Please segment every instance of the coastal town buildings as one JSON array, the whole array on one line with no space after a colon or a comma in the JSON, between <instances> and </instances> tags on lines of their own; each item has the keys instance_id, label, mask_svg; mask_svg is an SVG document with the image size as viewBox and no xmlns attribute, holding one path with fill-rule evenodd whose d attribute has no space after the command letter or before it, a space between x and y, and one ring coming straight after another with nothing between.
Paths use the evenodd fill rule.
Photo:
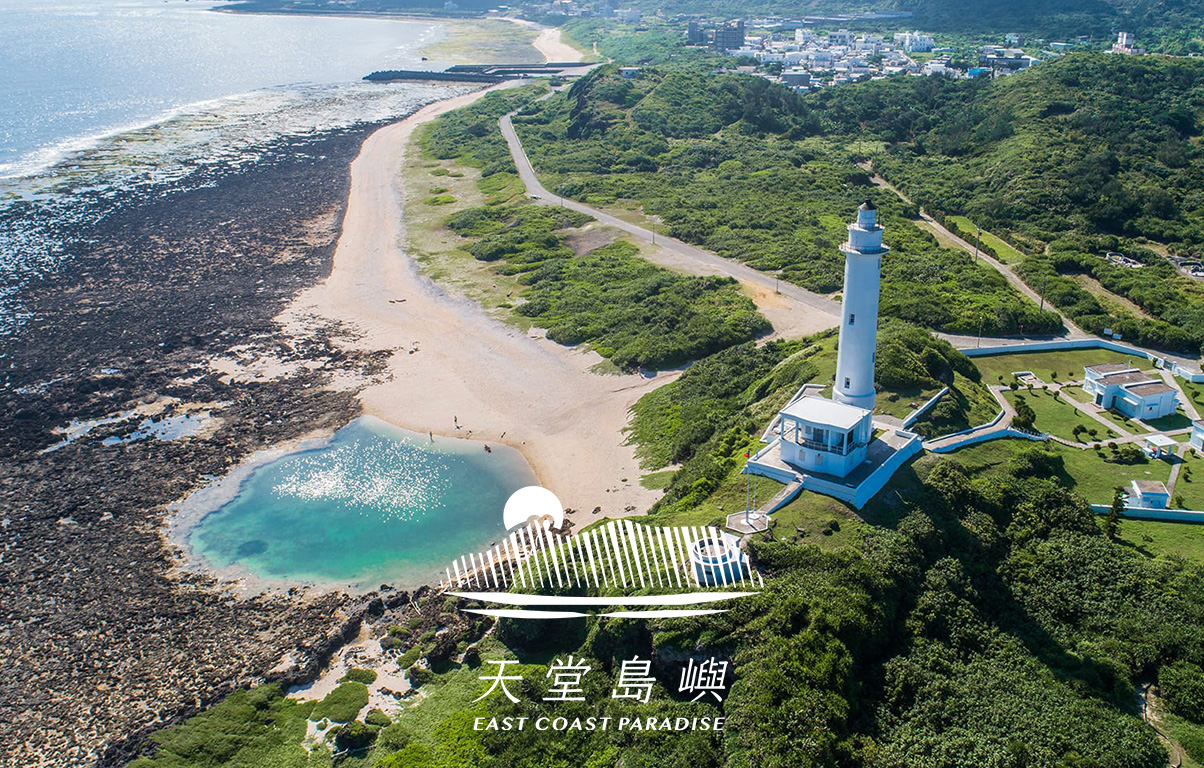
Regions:
<instances>
[{"instance_id":1,"label":"coastal town buildings","mask_svg":"<svg viewBox=\"0 0 1204 768\"><path fill-rule=\"evenodd\" d=\"M1125 363L1106 363L1084 367L1083 388L1097 406L1118 412L1130 418L1157 419L1174 413L1178 406L1177 391L1157 376L1144 373Z\"/></svg>"},{"instance_id":2,"label":"coastal town buildings","mask_svg":"<svg viewBox=\"0 0 1204 768\"><path fill-rule=\"evenodd\" d=\"M1189 440L1189 445L1198 451L1204 452L1204 421L1197 421L1193 423L1192 431Z\"/></svg>"}]
</instances>

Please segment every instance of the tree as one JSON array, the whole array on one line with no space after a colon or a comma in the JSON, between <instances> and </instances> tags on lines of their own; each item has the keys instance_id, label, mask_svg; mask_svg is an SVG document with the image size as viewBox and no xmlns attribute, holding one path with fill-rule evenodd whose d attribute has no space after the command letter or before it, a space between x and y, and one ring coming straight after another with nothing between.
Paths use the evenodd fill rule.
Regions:
<instances>
[{"instance_id":1,"label":"tree","mask_svg":"<svg viewBox=\"0 0 1204 768\"><path fill-rule=\"evenodd\" d=\"M1111 541L1115 541L1119 528L1119 524L1126 506L1126 492L1122 487L1116 486L1114 490L1113 500L1105 519L1104 531L1107 538Z\"/></svg>"},{"instance_id":2,"label":"tree","mask_svg":"<svg viewBox=\"0 0 1204 768\"><path fill-rule=\"evenodd\" d=\"M1144 457L1142 449L1132 443L1125 443L1118 447L1116 453L1116 462L1123 464L1135 464L1141 462Z\"/></svg>"},{"instance_id":3,"label":"tree","mask_svg":"<svg viewBox=\"0 0 1204 768\"><path fill-rule=\"evenodd\" d=\"M1017 396L1015 403L1015 408L1016 414L1011 424L1018 429L1026 431L1033 431L1036 417L1035 411L1028 404L1024 398Z\"/></svg>"}]
</instances>

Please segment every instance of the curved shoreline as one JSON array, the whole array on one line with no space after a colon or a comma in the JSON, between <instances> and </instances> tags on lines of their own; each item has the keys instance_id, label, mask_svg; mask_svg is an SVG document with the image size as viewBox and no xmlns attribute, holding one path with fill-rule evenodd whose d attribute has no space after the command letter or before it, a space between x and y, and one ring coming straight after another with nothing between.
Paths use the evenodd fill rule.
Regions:
<instances>
[{"instance_id":1,"label":"curved shoreline","mask_svg":"<svg viewBox=\"0 0 1204 768\"><path fill-rule=\"evenodd\" d=\"M277 320L290 332L302 336L317 318L344 323L361 335L349 343L362 350L394 349L388 368L391 380L366 386L359 396L364 412L406 429L501 442L520 450L542 482L559 496L579 526L604 515L612 517L644 513L660 494L639 485L640 469L633 449L624 438L629 409L642 394L672 379L674 372L653 377L600 375L589 370L603 359L594 353L567 348L493 319L472 300L452 294L420 273L405 249L404 195L399 184L400 169L416 127L480 98L492 88L430 104L405 119L374 132L365 142L351 169L351 188L330 278L301 294ZM559 30L552 30L541 42L543 55L560 53Z\"/></svg>"},{"instance_id":2,"label":"curved shoreline","mask_svg":"<svg viewBox=\"0 0 1204 768\"><path fill-rule=\"evenodd\" d=\"M398 573L389 576L364 572L356 581L342 581L305 576L264 576L239 562L217 567L191 545L191 536L208 516L218 512L241 493L246 482L258 470L282 459L304 453L322 450L331 444L339 430L326 430L312 433L257 451L246 458L225 475L215 478L169 506L163 524L162 534L166 543L181 554L175 567L186 572L201 572L217 578L243 597L275 590L304 589L319 593L344 591L357 596L373 593L383 581L404 590L415 589L430 581L406 582ZM434 450L440 454L449 453L476 454L479 447L475 441L453 436L440 438ZM376 421L393 430L407 432L398 438L426 445L425 435L402 428L365 413L347 425L361 420ZM534 472L521 452L513 451L513 455ZM497 446L496 451L513 450L506 446Z\"/></svg>"}]
</instances>

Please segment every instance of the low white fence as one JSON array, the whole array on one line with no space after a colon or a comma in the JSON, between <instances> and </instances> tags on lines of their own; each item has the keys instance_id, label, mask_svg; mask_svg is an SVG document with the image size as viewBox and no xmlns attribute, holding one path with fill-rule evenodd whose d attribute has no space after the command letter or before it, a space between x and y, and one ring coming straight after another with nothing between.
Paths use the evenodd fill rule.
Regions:
<instances>
[{"instance_id":1,"label":"low white fence","mask_svg":"<svg viewBox=\"0 0 1204 768\"><path fill-rule=\"evenodd\" d=\"M942 389L928 401L910 413L902 422L902 427L906 429L916 422L920 417L926 413L950 391L947 386Z\"/></svg>"},{"instance_id":2,"label":"low white fence","mask_svg":"<svg viewBox=\"0 0 1204 768\"><path fill-rule=\"evenodd\" d=\"M1139 507L1127 507L1124 512L1124 516L1128 518L1168 521L1204 523L1204 511ZM1110 505L1100 504L1091 504L1090 506L1093 511L1100 514L1106 514L1110 509Z\"/></svg>"}]
</instances>

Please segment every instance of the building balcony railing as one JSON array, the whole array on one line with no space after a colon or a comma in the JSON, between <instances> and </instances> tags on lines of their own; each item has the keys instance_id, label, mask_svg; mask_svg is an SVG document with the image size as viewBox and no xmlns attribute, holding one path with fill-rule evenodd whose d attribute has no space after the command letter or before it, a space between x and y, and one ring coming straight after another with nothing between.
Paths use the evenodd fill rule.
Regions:
<instances>
[{"instance_id":1,"label":"building balcony railing","mask_svg":"<svg viewBox=\"0 0 1204 768\"><path fill-rule=\"evenodd\" d=\"M868 444L864 442L856 442L846 445L833 445L820 441L808 439L803 439L795 442L801 446L807 448L837 455L844 456L861 447L865 447Z\"/></svg>"}]
</instances>

